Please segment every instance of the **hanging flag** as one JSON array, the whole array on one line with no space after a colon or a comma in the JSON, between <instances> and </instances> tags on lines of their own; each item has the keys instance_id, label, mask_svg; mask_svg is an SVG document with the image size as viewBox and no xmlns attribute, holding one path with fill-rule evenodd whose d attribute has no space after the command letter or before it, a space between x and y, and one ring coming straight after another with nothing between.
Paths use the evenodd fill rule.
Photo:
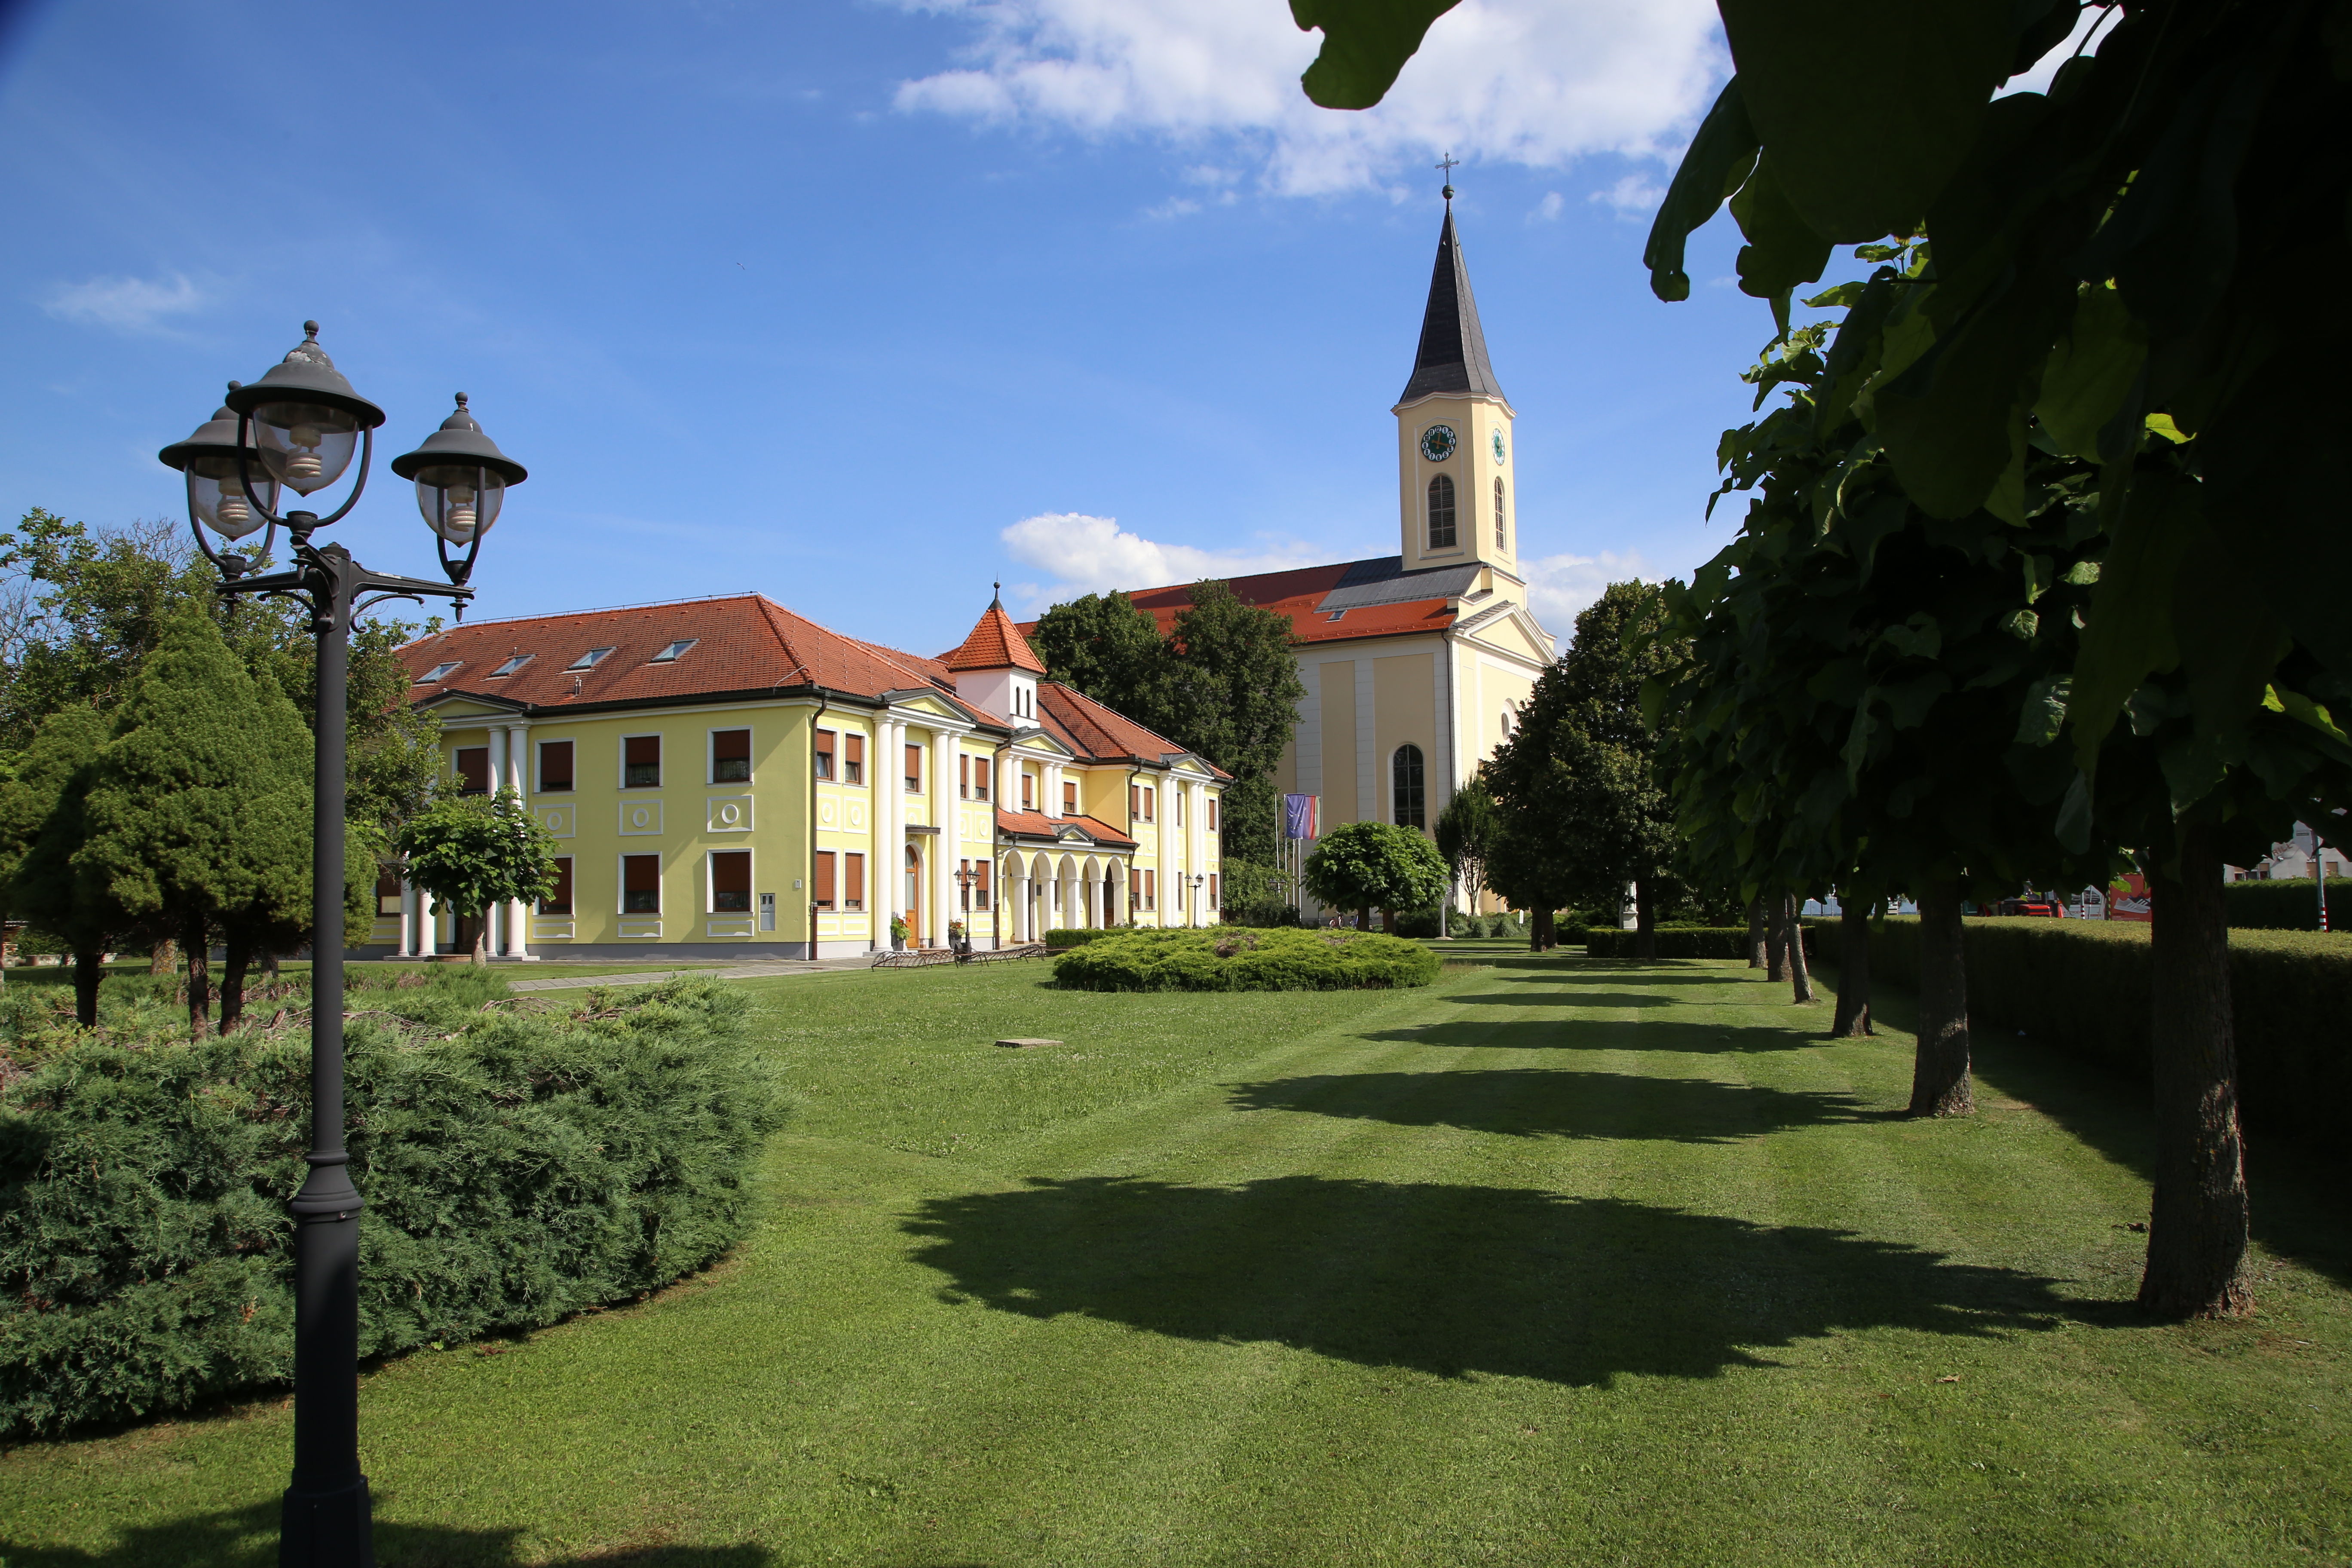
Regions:
<instances>
[{"instance_id":1,"label":"hanging flag","mask_svg":"<svg viewBox=\"0 0 2352 1568\"><path fill-rule=\"evenodd\" d=\"M1319 797L1312 795L1290 794L1284 796L1285 816L1285 838L1293 840L1319 837Z\"/></svg>"}]
</instances>

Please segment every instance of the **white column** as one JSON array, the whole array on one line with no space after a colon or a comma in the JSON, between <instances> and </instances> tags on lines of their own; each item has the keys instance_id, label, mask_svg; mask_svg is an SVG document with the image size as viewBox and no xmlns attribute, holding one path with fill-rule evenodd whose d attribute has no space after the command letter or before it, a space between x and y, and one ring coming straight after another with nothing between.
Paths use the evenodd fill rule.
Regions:
<instances>
[{"instance_id":1,"label":"white column","mask_svg":"<svg viewBox=\"0 0 2352 1568\"><path fill-rule=\"evenodd\" d=\"M883 931L877 935L887 940L888 920L905 914L903 796L900 725L885 715L876 727L877 752L871 769L875 812L879 837L876 859L883 879Z\"/></svg>"},{"instance_id":2,"label":"white column","mask_svg":"<svg viewBox=\"0 0 2352 1568\"><path fill-rule=\"evenodd\" d=\"M428 957L436 952L438 943L437 921L438 912L432 893L419 887L416 895L418 916L418 955Z\"/></svg>"},{"instance_id":3,"label":"white column","mask_svg":"<svg viewBox=\"0 0 2352 1568\"><path fill-rule=\"evenodd\" d=\"M507 786L509 735L504 725L491 725L488 730L488 784L493 795ZM503 953L501 921L497 907L476 912L486 927L482 934L486 956L496 958Z\"/></svg>"},{"instance_id":4,"label":"white column","mask_svg":"<svg viewBox=\"0 0 2352 1568\"><path fill-rule=\"evenodd\" d=\"M509 741L508 748L509 785L527 805L530 782L528 763L527 724L517 724L509 727ZM528 950L529 916L530 905L522 900L512 900L507 906L507 953L512 958L522 961L534 959Z\"/></svg>"},{"instance_id":5,"label":"white column","mask_svg":"<svg viewBox=\"0 0 2352 1568\"><path fill-rule=\"evenodd\" d=\"M1205 901L1207 897L1206 868L1207 833L1205 829L1207 790L1205 785L1195 784L1187 786L1191 798L1187 811L1188 857L1193 870L1203 878L1193 897L1194 925L1204 926L1211 923Z\"/></svg>"},{"instance_id":6,"label":"white column","mask_svg":"<svg viewBox=\"0 0 2352 1568\"><path fill-rule=\"evenodd\" d=\"M955 880L958 805L954 792L955 741L953 734L934 729L927 780L931 822L940 829L934 840L930 883L935 914L931 925L936 945L947 945L950 922L961 917L960 889Z\"/></svg>"},{"instance_id":7,"label":"white column","mask_svg":"<svg viewBox=\"0 0 2352 1568\"><path fill-rule=\"evenodd\" d=\"M401 897L401 933L399 957L415 957L418 952L417 934L419 923L419 894L415 885L403 879Z\"/></svg>"},{"instance_id":8,"label":"white column","mask_svg":"<svg viewBox=\"0 0 2352 1568\"><path fill-rule=\"evenodd\" d=\"M1045 798L1040 805L1046 817L1057 819L1062 816L1061 765L1049 762L1041 769L1041 786Z\"/></svg>"}]
</instances>

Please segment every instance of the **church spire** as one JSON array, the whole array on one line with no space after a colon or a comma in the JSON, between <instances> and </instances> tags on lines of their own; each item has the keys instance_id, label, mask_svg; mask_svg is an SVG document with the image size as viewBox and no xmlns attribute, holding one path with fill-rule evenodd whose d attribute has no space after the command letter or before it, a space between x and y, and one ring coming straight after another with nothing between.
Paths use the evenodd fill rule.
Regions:
<instances>
[{"instance_id":1,"label":"church spire","mask_svg":"<svg viewBox=\"0 0 2352 1568\"><path fill-rule=\"evenodd\" d=\"M1426 395L1444 394L1502 398L1488 355L1451 209L1452 187L1446 186L1447 201L1413 373L1398 402L1410 403Z\"/></svg>"}]
</instances>

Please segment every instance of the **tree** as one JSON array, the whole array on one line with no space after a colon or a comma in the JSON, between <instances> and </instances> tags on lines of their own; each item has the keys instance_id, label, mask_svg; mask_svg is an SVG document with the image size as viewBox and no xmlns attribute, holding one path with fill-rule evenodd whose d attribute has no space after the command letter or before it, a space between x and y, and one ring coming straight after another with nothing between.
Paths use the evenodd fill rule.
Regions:
<instances>
[{"instance_id":1,"label":"tree","mask_svg":"<svg viewBox=\"0 0 2352 1568\"><path fill-rule=\"evenodd\" d=\"M1038 620L1029 643L1046 666L1049 677L1117 710L1139 723L1175 739L1176 704L1170 649L1151 616L1135 607L1125 593L1092 594L1049 607Z\"/></svg>"},{"instance_id":2,"label":"tree","mask_svg":"<svg viewBox=\"0 0 2352 1568\"><path fill-rule=\"evenodd\" d=\"M471 962L485 964L488 922L497 905L539 900L551 892L556 883L556 840L511 789L490 795L444 795L405 822L395 843L406 859L408 879L454 909L480 913Z\"/></svg>"},{"instance_id":3,"label":"tree","mask_svg":"<svg viewBox=\"0 0 2352 1568\"><path fill-rule=\"evenodd\" d=\"M87 836L84 807L96 755L108 739L109 721L85 701L59 709L39 725L13 780L0 789L0 881L8 909L63 942L73 957L77 1022L87 1027L95 1026L105 951L128 932L132 921L120 905L75 872L71 856Z\"/></svg>"},{"instance_id":4,"label":"tree","mask_svg":"<svg viewBox=\"0 0 2352 1568\"><path fill-rule=\"evenodd\" d=\"M140 921L177 936L187 966L191 1025L200 1028L210 1017L210 941L214 931L256 933L300 926L310 905L312 746L310 732L273 679L250 678L203 610L185 605L173 611L155 648L139 667L113 713L110 738L97 757L86 802L87 836L71 856L77 872ZM235 949L221 1026L233 1026L242 1007L242 945Z\"/></svg>"},{"instance_id":5,"label":"tree","mask_svg":"<svg viewBox=\"0 0 2352 1568\"><path fill-rule=\"evenodd\" d=\"M1454 891L1465 894L1474 910L1485 883L1486 869L1500 830L1497 808L1483 774L1475 774L1455 793L1435 820L1433 838L1447 865L1453 891L1441 906L1441 916L1449 911ZM1445 925L1441 921L1441 935L1445 934Z\"/></svg>"},{"instance_id":6,"label":"tree","mask_svg":"<svg viewBox=\"0 0 2352 1568\"><path fill-rule=\"evenodd\" d=\"M1545 830L1551 819L1539 810L1514 810L1508 798L1497 794L1498 826L1486 872L1489 886L1513 907L1531 911L1528 928L1530 952L1540 952L1557 947L1556 912L1573 900L1566 869L1556 855L1557 839Z\"/></svg>"},{"instance_id":7,"label":"tree","mask_svg":"<svg viewBox=\"0 0 2352 1568\"><path fill-rule=\"evenodd\" d=\"M1446 868L1434 844L1412 828L1370 821L1347 823L1325 834L1304 865L1306 890L1328 906L1358 910L1360 929L1368 929L1370 910L1381 909L1387 927L1393 930L1395 910L1420 909L1438 900L1446 892Z\"/></svg>"}]
</instances>

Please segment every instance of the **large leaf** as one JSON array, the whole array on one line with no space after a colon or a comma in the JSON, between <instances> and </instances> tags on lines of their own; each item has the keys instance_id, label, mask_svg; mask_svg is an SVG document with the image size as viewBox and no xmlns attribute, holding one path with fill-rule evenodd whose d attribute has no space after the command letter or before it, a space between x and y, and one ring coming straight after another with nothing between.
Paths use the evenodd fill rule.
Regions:
<instances>
[{"instance_id":1,"label":"large leaf","mask_svg":"<svg viewBox=\"0 0 2352 1568\"><path fill-rule=\"evenodd\" d=\"M1769 152L1759 158L1753 172L1729 203L1734 216L1749 243L1738 252L1737 266L1743 293L1774 301L1785 318L1785 299L1798 284L1818 280L1826 266L1832 247L1830 242L1814 232L1789 202L1778 181L1774 162Z\"/></svg>"},{"instance_id":2,"label":"large leaf","mask_svg":"<svg viewBox=\"0 0 2352 1568\"><path fill-rule=\"evenodd\" d=\"M2059 449L2091 461L2099 458L2099 433L2127 400L2147 354L2147 333L2131 316L2115 289L2096 283L2081 290L2067 335L2059 342L2043 372L2035 414Z\"/></svg>"},{"instance_id":3,"label":"large leaf","mask_svg":"<svg viewBox=\"0 0 2352 1568\"><path fill-rule=\"evenodd\" d=\"M1814 229L1835 242L1857 242L1911 229L1965 158L1994 88L2007 76L2017 47L2011 29L2016 0L1722 0L1720 10L1749 115L1764 147L1780 163L1789 199Z\"/></svg>"},{"instance_id":4,"label":"large leaf","mask_svg":"<svg viewBox=\"0 0 2352 1568\"><path fill-rule=\"evenodd\" d=\"M2085 624L2067 705L2080 767L2095 773L2099 748L2123 709L2148 675L2176 668L2179 655L2173 630L2172 609L2180 564L2200 532L2197 489L2190 480L2150 473L2133 485L2120 525L2115 529Z\"/></svg>"},{"instance_id":5,"label":"large leaf","mask_svg":"<svg viewBox=\"0 0 2352 1568\"><path fill-rule=\"evenodd\" d=\"M1309 100L1324 108L1359 110L1377 105L1420 45L1432 24L1458 0L1290 0L1295 23L1302 30L1323 29L1326 42L1300 80Z\"/></svg>"},{"instance_id":6,"label":"large leaf","mask_svg":"<svg viewBox=\"0 0 2352 1568\"><path fill-rule=\"evenodd\" d=\"M1747 180L1757 161L1758 141L1744 105L1738 79L1735 76L1724 88L1679 164L1656 216L1643 257L1650 270L1654 293L1664 301L1687 300L1691 284L1683 265L1688 234L1704 225Z\"/></svg>"}]
</instances>

